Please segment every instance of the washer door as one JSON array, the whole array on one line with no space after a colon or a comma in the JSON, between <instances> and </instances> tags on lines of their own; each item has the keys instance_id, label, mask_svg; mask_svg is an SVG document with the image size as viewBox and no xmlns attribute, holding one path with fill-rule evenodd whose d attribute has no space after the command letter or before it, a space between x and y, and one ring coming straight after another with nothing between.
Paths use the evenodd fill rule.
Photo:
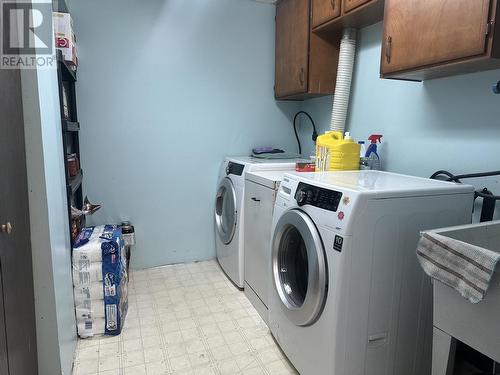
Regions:
<instances>
[{"instance_id":1,"label":"washer door","mask_svg":"<svg viewBox=\"0 0 500 375\"><path fill-rule=\"evenodd\" d=\"M215 207L215 219L218 236L225 245L229 244L233 238L235 232L236 226L237 213L236 206L237 208L236 193L232 181L227 177L222 180L217 191Z\"/></svg>"},{"instance_id":2,"label":"washer door","mask_svg":"<svg viewBox=\"0 0 500 375\"><path fill-rule=\"evenodd\" d=\"M282 303L282 310L290 321L298 326L306 326L314 323L321 314L326 298L328 283L328 273L323 244L319 233L315 225L309 216L301 210L294 209L284 213L277 223L274 233L272 251L272 265L274 285Z\"/></svg>"}]
</instances>

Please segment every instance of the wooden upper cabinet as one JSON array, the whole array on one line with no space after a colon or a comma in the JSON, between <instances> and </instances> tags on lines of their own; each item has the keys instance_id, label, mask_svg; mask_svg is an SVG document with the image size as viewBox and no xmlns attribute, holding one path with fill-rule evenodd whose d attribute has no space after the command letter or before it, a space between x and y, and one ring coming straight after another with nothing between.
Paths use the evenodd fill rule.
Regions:
<instances>
[{"instance_id":1,"label":"wooden upper cabinet","mask_svg":"<svg viewBox=\"0 0 500 375\"><path fill-rule=\"evenodd\" d=\"M309 21L310 15L310 4L309 0L283 0L277 4L276 11L276 42L275 93L276 97L281 97L306 92L308 87L307 76L308 76L309 44L310 25Z\"/></svg>"},{"instance_id":2,"label":"wooden upper cabinet","mask_svg":"<svg viewBox=\"0 0 500 375\"><path fill-rule=\"evenodd\" d=\"M385 6L384 29L381 62L381 73L382 77L420 80L464 72L478 70L493 63L483 61L492 57L497 52L493 43L493 30L491 30L498 5L496 0L386 0Z\"/></svg>"},{"instance_id":3,"label":"wooden upper cabinet","mask_svg":"<svg viewBox=\"0 0 500 375\"><path fill-rule=\"evenodd\" d=\"M312 24L313 28L338 17L341 15L341 0L312 0Z\"/></svg>"},{"instance_id":4,"label":"wooden upper cabinet","mask_svg":"<svg viewBox=\"0 0 500 375\"><path fill-rule=\"evenodd\" d=\"M311 0L281 0L276 7L276 36L275 77L275 98L285 100L300 100L313 97L333 94L335 85L340 43L338 38L332 43L321 38L311 32Z\"/></svg>"},{"instance_id":5,"label":"wooden upper cabinet","mask_svg":"<svg viewBox=\"0 0 500 375\"><path fill-rule=\"evenodd\" d=\"M327 40L334 41L344 28L355 28L359 29L379 22L383 20L384 8L384 0L313 0L312 19L312 25L314 34L318 35L322 38Z\"/></svg>"},{"instance_id":6,"label":"wooden upper cabinet","mask_svg":"<svg viewBox=\"0 0 500 375\"><path fill-rule=\"evenodd\" d=\"M343 12L346 13L347 13L373 0L343 0Z\"/></svg>"}]
</instances>

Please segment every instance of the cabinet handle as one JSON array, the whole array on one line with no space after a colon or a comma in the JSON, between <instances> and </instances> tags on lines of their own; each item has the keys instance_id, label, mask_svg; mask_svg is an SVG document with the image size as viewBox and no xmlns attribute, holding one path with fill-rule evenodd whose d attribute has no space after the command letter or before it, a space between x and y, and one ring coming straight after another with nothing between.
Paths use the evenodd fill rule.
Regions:
<instances>
[{"instance_id":1,"label":"cabinet handle","mask_svg":"<svg viewBox=\"0 0 500 375\"><path fill-rule=\"evenodd\" d=\"M304 68L301 68L300 70L299 77L299 81L301 86L304 86L305 76L305 72Z\"/></svg>"},{"instance_id":2,"label":"cabinet handle","mask_svg":"<svg viewBox=\"0 0 500 375\"><path fill-rule=\"evenodd\" d=\"M386 46L385 50L386 60L388 64L391 62L392 46L392 37L390 36L388 36L386 42Z\"/></svg>"},{"instance_id":3,"label":"cabinet handle","mask_svg":"<svg viewBox=\"0 0 500 375\"><path fill-rule=\"evenodd\" d=\"M331 4L332 10L335 11L336 5L336 0L330 0Z\"/></svg>"},{"instance_id":4,"label":"cabinet handle","mask_svg":"<svg viewBox=\"0 0 500 375\"><path fill-rule=\"evenodd\" d=\"M260 202L261 200L255 197L252 197L251 200L255 202Z\"/></svg>"}]
</instances>

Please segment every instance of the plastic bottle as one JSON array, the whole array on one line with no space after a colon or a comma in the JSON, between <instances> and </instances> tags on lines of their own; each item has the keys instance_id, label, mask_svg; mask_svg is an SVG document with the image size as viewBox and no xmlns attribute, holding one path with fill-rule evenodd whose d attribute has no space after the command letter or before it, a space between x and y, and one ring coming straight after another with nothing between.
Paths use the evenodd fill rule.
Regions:
<instances>
[{"instance_id":1,"label":"plastic bottle","mask_svg":"<svg viewBox=\"0 0 500 375\"><path fill-rule=\"evenodd\" d=\"M372 134L368 139L372 142L371 143L368 148L366 154L368 169L373 170L380 170L381 168L381 163L380 158L377 151L377 142L381 143L381 138L384 136L376 134Z\"/></svg>"},{"instance_id":2,"label":"plastic bottle","mask_svg":"<svg viewBox=\"0 0 500 375\"><path fill-rule=\"evenodd\" d=\"M316 143L316 171L343 170L359 170L360 146L357 142L356 144L348 132L345 136L340 132L331 131L319 136Z\"/></svg>"},{"instance_id":3,"label":"plastic bottle","mask_svg":"<svg viewBox=\"0 0 500 375\"><path fill-rule=\"evenodd\" d=\"M360 168L361 170L365 170L369 169L368 164L368 160L366 157L366 151L365 141L359 141L358 143L360 146Z\"/></svg>"}]
</instances>

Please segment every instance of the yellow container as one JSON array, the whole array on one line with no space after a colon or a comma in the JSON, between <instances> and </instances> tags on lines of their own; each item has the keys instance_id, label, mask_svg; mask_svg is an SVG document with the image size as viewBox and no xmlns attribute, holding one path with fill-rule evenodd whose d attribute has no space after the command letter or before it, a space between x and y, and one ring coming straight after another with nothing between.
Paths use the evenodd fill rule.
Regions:
<instances>
[{"instance_id":1,"label":"yellow container","mask_svg":"<svg viewBox=\"0 0 500 375\"><path fill-rule=\"evenodd\" d=\"M351 137L345 138L341 132L332 131L318 137L316 143L316 171L355 170L359 170L360 154L360 145L355 142Z\"/></svg>"}]
</instances>

